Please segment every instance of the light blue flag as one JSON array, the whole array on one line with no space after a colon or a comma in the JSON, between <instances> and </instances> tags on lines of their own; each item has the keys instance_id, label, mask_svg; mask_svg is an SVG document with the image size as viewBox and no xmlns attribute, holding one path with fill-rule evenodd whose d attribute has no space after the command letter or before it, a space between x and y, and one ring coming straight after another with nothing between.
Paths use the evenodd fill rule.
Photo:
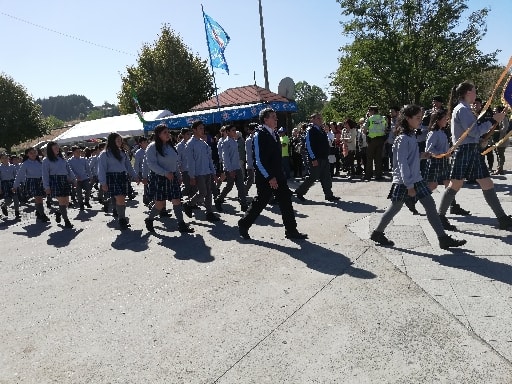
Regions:
<instances>
[{"instance_id":1,"label":"light blue flag","mask_svg":"<svg viewBox=\"0 0 512 384\"><path fill-rule=\"evenodd\" d=\"M230 40L230 38L223 28L214 20L203 12L207 41L210 57L211 66L217 68L224 69L229 75L229 68L224 56L224 51L226 47Z\"/></svg>"}]
</instances>

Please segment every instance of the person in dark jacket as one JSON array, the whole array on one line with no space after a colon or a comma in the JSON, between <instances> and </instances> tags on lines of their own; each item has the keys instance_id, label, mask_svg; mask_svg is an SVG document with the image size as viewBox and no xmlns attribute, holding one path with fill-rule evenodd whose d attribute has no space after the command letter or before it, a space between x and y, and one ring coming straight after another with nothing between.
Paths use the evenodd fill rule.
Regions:
<instances>
[{"instance_id":1,"label":"person in dark jacket","mask_svg":"<svg viewBox=\"0 0 512 384\"><path fill-rule=\"evenodd\" d=\"M317 180L320 180L326 201L336 201L340 198L334 195L332 191L332 182L328 157L330 150L330 146L327 134L323 128L323 121L320 113L315 113L310 116L311 123L306 132L305 143L309 161L309 168L310 172L303 183L294 191L299 200L304 201L306 200L304 196Z\"/></svg>"},{"instance_id":2,"label":"person in dark jacket","mask_svg":"<svg viewBox=\"0 0 512 384\"><path fill-rule=\"evenodd\" d=\"M301 240L308 236L297 231L297 225L291 199L291 193L281 166L282 154L280 141L275 131L277 127L277 116L275 111L270 108L265 108L259 114L260 125L254 134L253 145L255 171L255 182L257 189L257 194L243 218L238 221L239 235L245 239L250 239L248 231L251 226L274 195L279 205L285 229L285 238Z\"/></svg>"}]
</instances>

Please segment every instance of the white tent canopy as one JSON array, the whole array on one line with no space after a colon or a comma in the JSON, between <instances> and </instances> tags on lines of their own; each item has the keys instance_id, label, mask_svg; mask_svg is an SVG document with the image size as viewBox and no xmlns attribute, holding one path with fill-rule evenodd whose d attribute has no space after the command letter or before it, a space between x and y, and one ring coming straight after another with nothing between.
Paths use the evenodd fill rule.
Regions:
<instances>
[{"instance_id":1,"label":"white tent canopy","mask_svg":"<svg viewBox=\"0 0 512 384\"><path fill-rule=\"evenodd\" d=\"M136 136L144 134L143 125L136 113L124 115L104 118L79 123L74 126L54 139L58 144L66 144L98 138L105 138L112 132L116 132L123 136ZM173 115L169 110L160 110L144 113L144 119L149 120L159 119Z\"/></svg>"}]
</instances>

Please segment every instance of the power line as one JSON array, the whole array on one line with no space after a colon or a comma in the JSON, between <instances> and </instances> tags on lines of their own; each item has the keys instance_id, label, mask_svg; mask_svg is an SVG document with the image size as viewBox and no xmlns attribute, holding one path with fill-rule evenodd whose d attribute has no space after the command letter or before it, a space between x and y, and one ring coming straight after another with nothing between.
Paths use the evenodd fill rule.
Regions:
<instances>
[{"instance_id":1,"label":"power line","mask_svg":"<svg viewBox=\"0 0 512 384\"><path fill-rule=\"evenodd\" d=\"M99 44L86 40L64 33L54 30L49 28L17 17L0 11L0 14L20 22L51 32L62 36L82 42L88 44L101 48L120 53L132 56L137 56L132 53L127 52Z\"/></svg>"}]
</instances>

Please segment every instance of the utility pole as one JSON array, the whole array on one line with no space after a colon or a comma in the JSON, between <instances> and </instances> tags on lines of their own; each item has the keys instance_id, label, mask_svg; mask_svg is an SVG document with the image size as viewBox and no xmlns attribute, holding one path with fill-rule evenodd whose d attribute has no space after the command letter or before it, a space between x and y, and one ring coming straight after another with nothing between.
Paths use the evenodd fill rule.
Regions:
<instances>
[{"instance_id":1,"label":"utility pole","mask_svg":"<svg viewBox=\"0 0 512 384\"><path fill-rule=\"evenodd\" d=\"M264 29L263 20L262 9L261 0L259 0L259 9L260 21L261 37L262 45L263 65L264 71L265 89L269 90L268 72L267 67L266 51L265 44L265 40Z\"/></svg>"}]
</instances>

